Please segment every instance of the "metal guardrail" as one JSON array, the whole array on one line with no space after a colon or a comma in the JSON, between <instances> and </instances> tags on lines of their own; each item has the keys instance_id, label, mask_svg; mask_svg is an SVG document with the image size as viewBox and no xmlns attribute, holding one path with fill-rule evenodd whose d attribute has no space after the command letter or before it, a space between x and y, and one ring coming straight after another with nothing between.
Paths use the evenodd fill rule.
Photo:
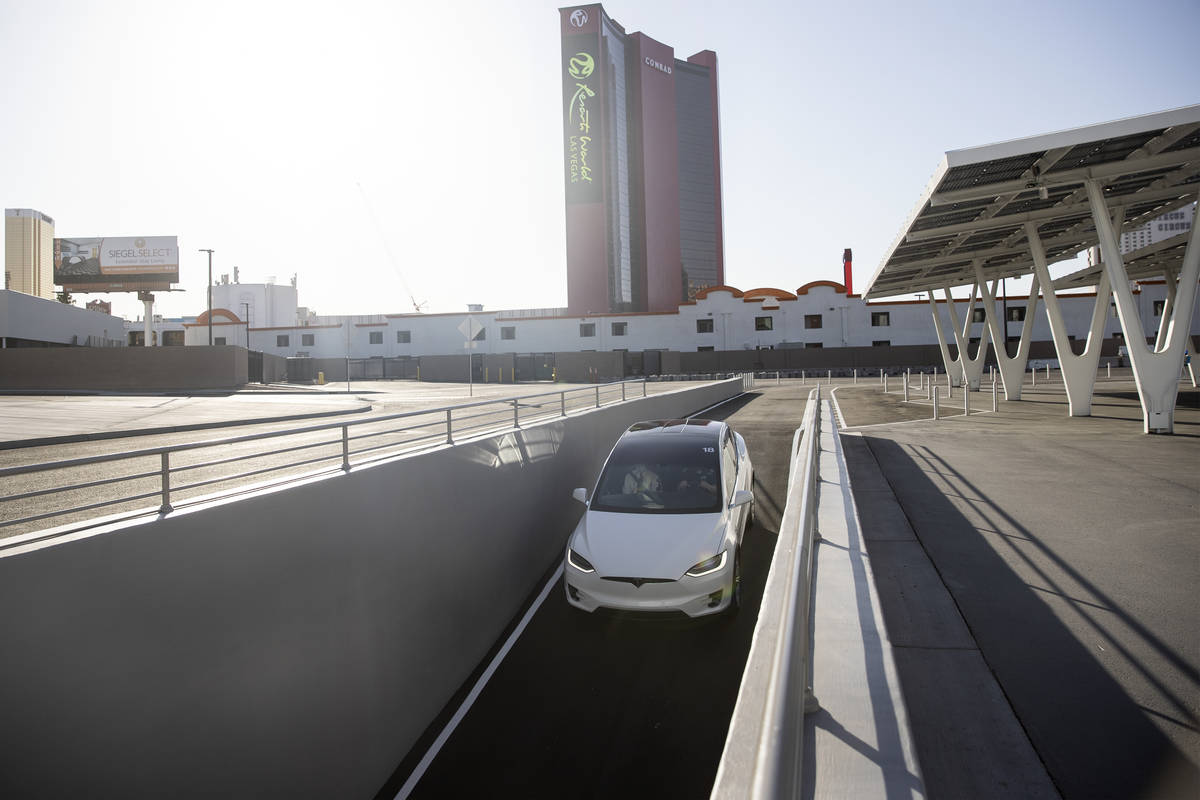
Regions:
<instances>
[{"instance_id":1,"label":"metal guardrail","mask_svg":"<svg viewBox=\"0 0 1200 800\"><path fill-rule=\"evenodd\" d=\"M788 798L800 796L803 756L804 715L819 708L811 686L812 659L810 628L814 548L819 536L816 530L821 395L819 386L810 393L801 428L794 436L786 506L743 679L711 797L716 798Z\"/></svg>"},{"instance_id":2,"label":"metal guardrail","mask_svg":"<svg viewBox=\"0 0 1200 800\"><path fill-rule=\"evenodd\" d=\"M440 445L485 432L516 428L535 422L647 395L645 378L503 399L485 401L187 443L13 467L0 468L0 485L18 490L0 497L0 536L22 532L18 528L48 521L95 524L98 513L106 510L137 517L153 511L143 501L158 499L158 513L170 512L185 498L193 502L214 497L198 491L230 484L215 496L243 491L246 479L274 475L282 480L295 480L301 467L305 476L324 467L343 470L408 451ZM131 465L128 473L82 479L103 465ZM256 446L265 440L291 438L289 445L263 451ZM219 458L191 461L190 454L223 450ZM228 473L224 467L259 460L253 468ZM47 475L67 475L65 482L46 485ZM126 493L111 497L106 487L124 486ZM45 508L48 500L61 499L59 507ZM24 542L0 542L0 548ZM299 458L278 459L292 453Z\"/></svg>"}]
</instances>

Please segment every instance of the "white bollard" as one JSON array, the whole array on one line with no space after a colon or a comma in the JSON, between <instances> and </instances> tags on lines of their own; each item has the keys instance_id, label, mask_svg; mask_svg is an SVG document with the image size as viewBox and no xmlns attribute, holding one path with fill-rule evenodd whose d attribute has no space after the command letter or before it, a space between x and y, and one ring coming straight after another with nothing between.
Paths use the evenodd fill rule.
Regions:
<instances>
[{"instance_id":1,"label":"white bollard","mask_svg":"<svg viewBox=\"0 0 1200 800\"><path fill-rule=\"evenodd\" d=\"M886 394L888 390L887 378L886 375L883 378L883 392Z\"/></svg>"},{"instance_id":2,"label":"white bollard","mask_svg":"<svg viewBox=\"0 0 1200 800\"><path fill-rule=\"evenodd\" d=\"M827 370L827 379L830 384L832 383L832 373L830 369L828 372Z\"/></svg>"},{"instance_id":3,"label":"white bollard","mask_svg":"<svg viewBox=\"0 0 1200 800\"><path fill-rule=\"evenodd\" d=\"M853 369L853 384L856 385L857 383L857 369Z\"/></svg>"},{"instance_id":4,"label":"white bollard","mask_svg":"<svg viewBox=\"0 0 1200 800\"><path fill-rule=\"evenodd\" d=\"M970 392L968 387L964 385L963 389L964 409L964 416L969 416L970 412Z\"/></svg>"},{"instance_id":5,"label":"white bollard","mask_svg":"<svg viewBox=\"0 0 1200 800\"><path fill-rule=\"evenodd\" d=\"M903 400L905 403L909 402L909 385L907 380L905 380L903 390Z\"/></svg>"},{"instance_id":6,"label":"white bollard","mask_svg":"<svg viewBox=\"0 0 1200 800\"><path fill-rule=\"evenodd\" d=\"M1036 386L1036 368L1030 370L1031 378L1031 386Z\"/></svg>"},{"instance_id":7,"label":"white bollard","mask_svg":"<svg viewBox=\"0 0 1200 800\"><path fill-rule=\"evenodd\" d=\"M992 389L992 411L997 413L998 409L998 402L997 385L994 377L993 376Z\"/></svg>"},{"instance_id":8,"label":"white bollard","mask_svg":"<svg viewBox=\"0 0 1200 800\"><path fill-rule=\"evenodd\" d=\"M802 370L802 385L804 385L806 381L806 372Z\"/></svg>"},{"instance_id":9,"label":"white bollard","mask_svg":"<svg viewBox=\"0 0 1200 800\"><path fill-rule=\"evenodd\" d=\"M1107 378L1111 379L1111 362L1110 362L1106 364L1107 376Z\"/></svg>"},{"instance_id":10,"label":"white bollard","mask_svg":"<svg viewBox=\"0 0 1200 800\"><path fill-rule=\"evenodd\" d=\"M1050 372L1051 368L1049 364L1047 364L1046 367L1046 376L1047 382L1049 381L1050 377Z\"/></svg>"},{"instance_id":11,"label":"white bollard","mask_svg":"<svg viewBox=\"0 0 1200 800\"><path fill-rule=\"evenodd\" d=\"M935 387L932 395L933 407L933 419L936 420L939 418L939 390Z\"/></svg>"}]
</instances>

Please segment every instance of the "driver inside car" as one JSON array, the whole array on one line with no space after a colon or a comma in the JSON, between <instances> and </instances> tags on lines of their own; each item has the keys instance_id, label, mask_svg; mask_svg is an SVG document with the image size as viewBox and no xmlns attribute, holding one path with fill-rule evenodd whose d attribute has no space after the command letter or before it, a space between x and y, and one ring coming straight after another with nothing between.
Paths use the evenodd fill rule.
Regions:
<instances>
[{"instance_id":1,"label":"driver inside car","mask_svg":"<svg viewBox=\"0 0 1200 800\"><path fill-rule=\"evenodd\" d=\"M636 464L625 476L622 490L623 494L635 494L650 491L661 491L661 484L658 475L643 464Z\"/></svg>"}]
</instances>

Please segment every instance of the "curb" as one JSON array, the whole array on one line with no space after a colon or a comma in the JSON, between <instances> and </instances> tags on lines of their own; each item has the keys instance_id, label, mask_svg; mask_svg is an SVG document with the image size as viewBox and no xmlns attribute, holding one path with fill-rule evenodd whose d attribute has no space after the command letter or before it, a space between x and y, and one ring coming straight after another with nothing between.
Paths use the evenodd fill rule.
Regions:
<instances>
[{"instance_id":1,"label":"curb","mask_svg":"<svg viewBox=\"0 0 1200 800\"><path fill-rule=\"evenodd\" d=\"M358 408L269 417L243 419L228 421L191 424L134 429L127 429L81 434L6 441L0 443L0 451L35 447L124 438L138 436L184 432L200 430L298 420L363 413L371 410L372 406L368 404Z\"/></svg>"}]
</instances>

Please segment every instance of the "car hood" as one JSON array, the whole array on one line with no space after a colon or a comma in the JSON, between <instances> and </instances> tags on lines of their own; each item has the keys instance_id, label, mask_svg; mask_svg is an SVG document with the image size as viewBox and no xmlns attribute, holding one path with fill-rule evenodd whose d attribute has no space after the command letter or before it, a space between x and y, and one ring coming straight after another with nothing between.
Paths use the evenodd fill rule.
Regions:
<instances>
[{"instance_id":1,"label":"car hood","mask_svg":"<svg viewBox=\"0 0 1200 800\"><path fill-rule=\"evenodd\" d=\"M718 554L724 538L724 521L721 513L695 514L652 514L597 512L588 512L584 515L570 545L590 561L600 576L610 576L679 579L692 565Z\"/></svg>"}]
</instances>

